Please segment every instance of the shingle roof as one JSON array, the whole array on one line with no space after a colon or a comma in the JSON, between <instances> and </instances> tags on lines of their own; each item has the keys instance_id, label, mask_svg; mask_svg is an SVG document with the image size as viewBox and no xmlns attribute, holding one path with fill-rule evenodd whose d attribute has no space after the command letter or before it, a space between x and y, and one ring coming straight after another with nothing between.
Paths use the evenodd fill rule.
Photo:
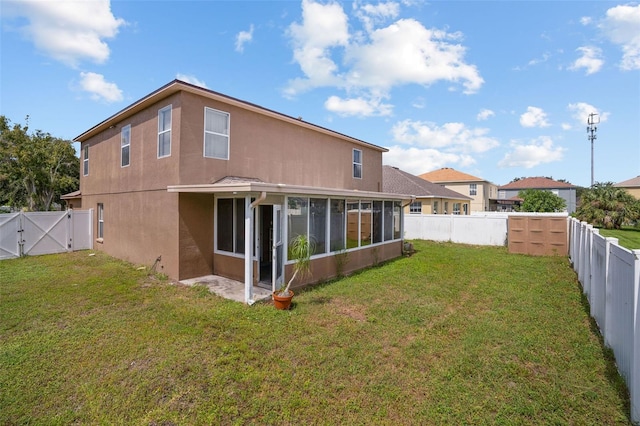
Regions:
<instances>
[{"instance_id":1,"label":"shingle roof","mask_svg":"<svg viewBox=\"0 0 640 426\"><path fill-rule=\"evenodd\" d=\"M569 183L562 182L556 181L552 179L544 177L532 177L528 178L525 178L499 187L499 190L508 189L546 189L569 188L573 188L576 186Z\"/></svg>"},{"instance_id":2,"label":"shingle roof","mask_svg":"<svg viewBox=\"0 0 640 426\"><path fill-rule=\"evenodd\" d=\"M419 177L428 181L437 183L448 182L485 182L485 180L469 174L458 171L452 168L441 168L441 169L421 174Z\"/></svg>"},{"instance_id":3,"label":"shingle roof","mask_svg":"<svg viewBox=\"0 0 640 426\"><path fill-rule=\"evenodd\" d=\"M633 187L640 187L640 176L637 176L637 177L624 181L614 184L614 186L619 187L628 187L626 188Z\"/></svg>"},{"instance_id":4,"label":"shingle roof","mask_svg":"<svg viewBox=\"0 0 640 426\"><path fill-rule=\"evenodd\" d=\"M387 165L383 167L383 192L402 194L409 194L421 198L445 198L454 199L471 200L472 198L446 188L438 184L433 183L398 169L398 168Z\"/></svg>"},{"instance_id":5,"label":"shingle roof","mask_svg":"<svg viewBox=\"0 0 640 426\"><path fill-rule=\"evenodd\" d=\"M227 176L215 182L212 183L215 184L222 184L227 185L225 184L246 183L259 182L263 182L261 179L257 178L245 177L231 176Z\"/></svg>"}]
</instances>

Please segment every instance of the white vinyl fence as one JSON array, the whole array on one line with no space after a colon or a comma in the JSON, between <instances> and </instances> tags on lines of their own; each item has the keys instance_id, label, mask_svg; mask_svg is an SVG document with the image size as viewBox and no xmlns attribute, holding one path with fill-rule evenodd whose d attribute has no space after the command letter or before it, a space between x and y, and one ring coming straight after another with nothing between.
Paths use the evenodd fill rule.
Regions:
<instances>
[{"instance_id":1,"label":"white vinyl fence","mask_svg":"<svg viewBox=\"0 0 640 426\"><path fill-rule=\"evenodd\" d=\"M404 214L404 238L409 239L417 239L437 241L450 241L456 243L479 245L505 246L507 241L507 226L508 216L504 214L482 215L418 215Z\"/></svg>"},{"instance_id":2,"label":"white vinyl fence","mask_svg":"<svg viewBox=\"0 0 640 426\"><path fill-rule=\"evenodd\" d=\"M93 248L92 241L92 210L70 210L62 212L25 212L0 214L0 260L27 255L35 255L56 253Z\"/></svg>"},{"instance_id":3,"label":"white vinyl fence","mask_svg":"<svg viewBox=\"0 0 640 426\"><path fill-rule=\"evenodd\" d=\"M599 230L586 223L570 217L570 257L590 306L590 313L598 324L606 346L613 350L619 372L624 377L630 392L632 423L640 424L640 250L629 250L619 246L617 238L606 238L598 234Z\"/></svg>"}]
</instances>

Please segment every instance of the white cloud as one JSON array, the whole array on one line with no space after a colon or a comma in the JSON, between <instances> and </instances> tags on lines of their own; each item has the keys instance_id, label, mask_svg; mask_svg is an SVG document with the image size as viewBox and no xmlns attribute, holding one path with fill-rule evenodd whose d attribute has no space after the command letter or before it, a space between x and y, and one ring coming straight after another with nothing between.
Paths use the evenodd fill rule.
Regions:
<instances>
[{"instance_id":1,"label":"white cloud","mask_svg":"<svg viewBox=\"0 0 640 426\"><path fill-rule=\"evenodd\" d=\"M627 71L640 69L640 4L636 5L622 5L616 6L607 10L605 19L599 26L612 43L620 45L623 52L623 56L620 64L620 68Z\"/></svg>"},{"instance_id":2,"label":"white cloud","mask_svg":"<svg viewBox=\"0 0 640 426\"><path fill-rule=\"evenodd\" d=\"M581 17L580 19L580 23L585 26L586 26L592 23L592 18L590 17Z\"/></svg>"},{"instance_id":3,"label":"white cloud","mask_svg":"<svg viewBox=\"0 0 640 426\"><path fill-rule=\"evenodd\" d=\"M392 129L392 134L395 141L401 144L408 145L414 145L429 148L435 148L451 152L480 153L487 151L498 146L499 142L495 139L486 135L490 130L483 128L468 128L462 123L446 123L439 127L435 123L408 120L404 120L395 124Z\"/></svg>"},{"instance_id":4,"label":"white cloud","mask_svg":"<svg viewBox=\"0 0 640 426\"><path fill-rule=\"evenodd\" d=\"M489 109L482 109L478 114L476 118L477 118L478 121L484 121L493 116L495 116L495 112Z\"/></svg>"},{"instance_id":5,"label":"white cloud","mask_svg":"<svg viewBox=\"0 0 640 426\"><path fill-rule=\"evenodd\" d=\"M194 76L180 73L176 74L176 78L182 81L189 83L193 85L199 86L204 88L208 88L205 82L201 80Z\"/></svg>"},{"instance_id":6,"label":"white cloud","mask_svg":"<svg viewBox=\"0 0 640 426\"><path fill-rule=\"evenodd\" d=\"M376 24L382 23L389 19L394 19L399 15L400 5L396 2L391 1L374 5L375 4L361 4L357 2L353 3L356 10L356 15L362 22L367 32L371 32Z\"/></svg>"},{"instance_id":7,"label":"white cloud","mask_svg":"<svg viewBox=\"0 0 640 426\"><path fill-rule=\"evenodd\" d=\"M30 39L39 50L61 62L74 67L82 60L90 60L97 63L103 63L110 57L110 49L105 40L116 36L120 27L127 23L122 19L114 17L110 9L110 0L76 1L50 1L25 0L18 2L10 2L10 14L27 18L29 23L19 29Z\"/></svg>"},{"instance_id":8,"label":"white cloud","mask_svg":"<svg viewBox=\"0 0 640 426\"><path fill-rule=\"evenodd\" d=\"M572 116L578 124L582 127L586 126L589 115L592 113L598 114L599 122L604 122L608 120L609 112L600 111L595 107L587 103L581 102L576 103L570 104L567 107L568 110L572 112Z\"/></svg>"},{"instance_id":9,"label":"white cloud","mask_svg":"<svg viewBox=\"0 0 640 426\"><path fill-rule=\"evenodd\" d=\"M387 116L392 114L393 105L381 103L381 99L366 99L361 97L348 99L343 99L337 96L330 96L325 103L325 108L330 111L342 116L358 116L362 117L375 116Z\"/></svg>"},{"instance_id":10,"label":"white cloud","mask_svg":"<svg viewBox=\"0 0 640 426\"><path fill-rule=\"evenodd\" d=\"M109 103L123 101L123 96L122 91L118 88L116 84L105 81L104 76L103 75L91 72L80 72L80 85L81 89L91 94L92 99L97 100L103 100Z\"/></svg>"},{"instance_id":11,"label":"white cloud","mask_svg":"<svg viewBox=\"0 0 640 426\"><path fill-rule=\"evenodd\" d=\"M523 167L528 169L546 163L556 162L562 160L565 148L554 146L552 139L546 136L542 136L527 143L520 143L514 140L510 144L510 150L498 163L498 167Z\"/></svg>"},{"instance_id":12,"label":"white cloud","mask_svg":"<svg viewBox=\"0 0 640 426\"><path fill-rule=\"evenodd\" d=\"M413 84L430 85L439 81L463 84L465 93L475 93L484 82L475 66L467 64L462 60L466 49L459 43L450 43L450 41L458 42L462 35L458 33L448 33L444 31L427 29L418 21L411 19L402 19L387 27L376 30L370 35L370 42L350 45L346 54L346 63L352 67L347 75L348 86L353 87L366 87L385 91L396 85Z\"/></svg>"},{"instance_id":13,"label":"white cloud","mask_svg":"<svg viewBox=\"0 0 640 426\"><path fill-rule=\"evenodd\" d=\"M562 129L566 131L572 129L572 125L569 123L562 123L561 126Z\"/></svg>"},{"instance_id":14,"label":"white cloud","mask_svg":"<svg viewBox=\"0 0 640 426\"><path fill-rule=\"evenodd\" d=\"M299 65L304 76L289 81L285 90L285 96L293 96L316 87L333 87L345 90L353 97L361 96L365 98L385 98L394 86L410 84L430 85L441 81L462 86L465 93L473 93L479 90L484 82L475 65L470 65L463 60L467 49L461 44L462 34L427 28L414 19L402 19L380 28L374 28L380 21L397 18L399 6L394 2L379 3L375 6L356 4L356 15L365 21L365 32L350 33L348 19L340 3L319 4L311 0L302 0L302 23L295 22L290 25L288 34L292 41L294 59Z\"/></svg>"},{"instance_id":15,"label":"white cloud","mask_svg":"<svg viewBox=\"0 0 640 426\"><path fill-rule=\"evenodd\" d=\"M586 76L598 72L603 66L604 62L601 58L602 54L602 50L600 48L592 46L584 46L576 49L576 51L582 52L582 56L575 61L569 68L571 70L578 70L581 68L586 68Z\"/></svg>"},{"instance_id":16,"label":"white cloud","mask_svg":"<svg viewBox=\"0 0 640 426\"><path fill-rule=\"evenodd\" d=\"M476 162L473 156L465 154L446 153L435 149L411 147L407 147L397 145L387 148L390 150L383 154L383 164L397 167L409 173L417 175L447 166L463 168L468 167Z\"/></svg>"},{"instance_id":17,"label":"white cloud","mask_svg":"<svg viewBox=\"0 0 640 426\"><path fill-rule=\"evenodd\" d=\"M307 79L298 78L289 82L289 87L285 90L285 94L292 96L304 91L315 87L339 85L339 79L333 74L339 69L331 58L330 49L336 47L347 45L349 37L347 17L339 3L332 3L324 5L308 0L303 0L302 5L303 24L292 23L288 29L288 33L292 40L294 47L294 59L299 64Z\"/></svg>"},{"instance_id":18,"label":"white cloud","mask_svg":"<svg viewBox=\"0 0 640 426\"><path fill-rule=\"evenodd\" d=\"M520 124L524 127L547 127L550 125L547 120L547 115L541 108L529 106L527 109L527 112L523 113L520 118Z\"/></svg>"},{"instance_id":19,"label":"white cloud","mask_svg":"<svg viewBox=\"0 0 640 426\"><path fill-rule=\"evenodd\" d=\"M236 37L235 50L242 53L244 50L244 45L247 43L252 41L254 28L253 24L251 24L249 31L240 31Z\"/></svg>"}]
</instances>

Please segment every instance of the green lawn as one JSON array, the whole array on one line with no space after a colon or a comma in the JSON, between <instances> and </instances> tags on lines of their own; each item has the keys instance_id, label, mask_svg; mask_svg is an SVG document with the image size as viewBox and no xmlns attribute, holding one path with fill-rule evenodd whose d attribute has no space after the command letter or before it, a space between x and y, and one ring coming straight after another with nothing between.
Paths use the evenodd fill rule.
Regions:
<instances>
[{"instance_id":1,"label":"green lawn","mask_svg":"<svg viewBox=\"0 0 640 426\"><path fill-rule=\"evenodd\" d=\"M413 424L598 425L629 424L628 392L616 369L609 350L604 349L567 258L512 255L503 247L479 247L416 241L417 254L296 294L292 311L277 311L267 303L249 306L215 297L202 288L189 288L147 276L147 272L99 253L89 257L89 251L0 261L0 424L128 424L145 425L222 424L385 424Z\"/></svg>"},{"instance_id":2,"label":"green lawn","mask_svg":"<svg viewBox=\"0 0 640 426\"><path fill-rule=\"evenodd\" d=\"M610 237L618 238L619 245L628 249L640 249L640 228L627 227L619 230L598 229L601 236Z\"/></svg>"}]
</instances>

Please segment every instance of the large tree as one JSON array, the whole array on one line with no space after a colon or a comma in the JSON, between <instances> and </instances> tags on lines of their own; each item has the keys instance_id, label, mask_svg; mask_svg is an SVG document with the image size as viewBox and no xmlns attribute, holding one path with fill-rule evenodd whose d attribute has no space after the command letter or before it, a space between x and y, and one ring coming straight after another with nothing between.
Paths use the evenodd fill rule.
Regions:
<instances>
[{"instance_id":1,"label":"large tree","mask_svg":"<svg viewBox=\"0 0 640 426\"><path fill-rule=\"evenodd\" d=\"M596 183L591 187L582 193L578 207L574 215L578 219L589 223L597 227L601 227L609 229L620 229L623 224L640 220L640 200L635 199L632 195L622 188L614 186L613 182L607 182L603 183Z\"/></svg>"},{"instance_id":2,"label":"large tree","mask_svg":"<svg viewBox=\"0 0 640 426\"><path fill-rule=\"evenodd\" d=\"M25 208L31 211L45 211L50 210L54 202L59 203L61 195L77 189L79 184L79 160L71 141L60 139L39 130L29 133L28 122L23 126L19 124L12 124L9 119L1 114L0 119L0 205L8 205L14 208Z\"/></svg>"},{"instance_id":3,"label":"large tree","mask_svg":"<svg viewBox=\"0 0 640 426\"><path fill-rule=\"evenodd\" d=\"M524 199L518 211L525 212L555 212L564 211L566 207L566 203L565 200L550 191L535 189L526 189L519 192L518 197Z\"/></svg>"}]
</instances>

